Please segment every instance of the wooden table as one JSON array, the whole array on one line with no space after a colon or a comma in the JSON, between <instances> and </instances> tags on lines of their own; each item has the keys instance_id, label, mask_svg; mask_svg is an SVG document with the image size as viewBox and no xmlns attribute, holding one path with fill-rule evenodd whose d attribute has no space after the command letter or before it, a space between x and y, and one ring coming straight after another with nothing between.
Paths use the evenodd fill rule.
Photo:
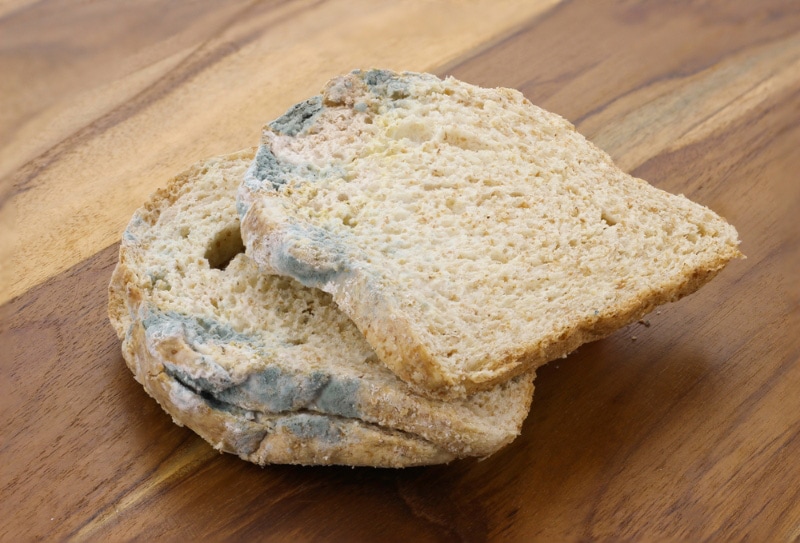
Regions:
<instances>
[{"instance_id":1,"label":"wooden table","mask_svg":"<svg viewBox=\"0 0 800 543\"><path fill-rule=\"evenodd\" d=\"M180 540L211 539L386 541L495 540L511 541L701 539L797 540L800 533L800 3L742 0L690 2L512 0L290 1L102 2L9 0L0 5L1 352L0 539ZM480 85L518 87L532 102L564 115L627 170L666 190L683 193L723 214L740 232L745 260L736 261L702 291L659 312L540 370L531 412L517 441L488 460L403 470L255 466L215 452L191 431L175 426L128 373L106 316L106 290L124 224L152 190L195 161L256 144L260 126L340 72L374 66L449 74Z\"/></svg>"}]
</instances>

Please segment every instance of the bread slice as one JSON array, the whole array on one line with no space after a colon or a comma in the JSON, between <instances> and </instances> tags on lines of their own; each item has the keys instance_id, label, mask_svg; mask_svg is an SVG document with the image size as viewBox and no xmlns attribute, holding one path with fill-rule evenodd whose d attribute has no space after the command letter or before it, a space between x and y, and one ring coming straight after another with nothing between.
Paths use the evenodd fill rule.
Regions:
<instances>
[{"instance_id":1,"label":"bread slice","mask_svg":"<svg viewBox=\"0 0 800 543\"><path fill-rule=\"evenodd\" d=\"M118 263L109 286L109 317L123 343L123 354L135 377L178 423L187 425L219 449L258 463L341 464L394 467L445 462L457 457L490 455L518 435L532 398L532 373L460 401L447 403L418 396L380 362L352 322L337 310L329 295L284 277L264 276L243 252L234 193L254 155L251 151L208 160L179 176L134 215L122 238Z\"/></svg>"},{"instance_id":2,"label":"bread slice","mask_svg":"<svg viewBox=\"0 0 800 543\"><path fill-rule=\"evenodd\" d=\"M352 318L382 360L403 379L434 396L459 397L489 387L542 364L641 317L659 304L673 301L696 290L739 254L736 230L708 208L660 190L619 170L608 156L584 138L564 119L530 104L519 92L508 89L487 89L426 74L358 70L328 82L321 95L302 102L265 128L262 144L240 190L238 203L247 253L267 272L286 275L330 293L342 311Z\"/></svg>"}]
</instances>

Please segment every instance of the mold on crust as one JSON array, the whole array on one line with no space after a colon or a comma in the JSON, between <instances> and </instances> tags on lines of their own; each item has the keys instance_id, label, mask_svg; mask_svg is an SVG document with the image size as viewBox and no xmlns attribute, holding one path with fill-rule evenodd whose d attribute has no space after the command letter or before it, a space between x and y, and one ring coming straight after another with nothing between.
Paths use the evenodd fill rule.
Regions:
<instances>
[{"instance_id":1,"label":"mold on crust","mask_svg":"<svg viewBox=\"0 0 800 543\"><path fill-rule=\"evenodd\" d=\"M144 328L138 323L133 323L131 335L133 351L129 353L137 376L146 390L173 418L176 423L190 427L218 450L238 455L243 459L262 465L273 463L310 465L341 465L391 467L404 467L444 463L455 459L456 455L415 435L356 419L303 411L274 414L248 410L210 398L198 393L163 371L160 356L153 356L143 339Z\"/></svg>"},{"instance_id":2,"label":"mold on crust","mask_svg":"<svg viewBox=\"0 0 800 543\"><path fill-rule=\"evenodd\" d=\"M322 96L315 96L305 101L298 103L291 108L283 115L270 123L271 129L289 136L295 136L304 131L314 122L315 118L323 108L322 100Z\"/></svg>"}]
</instances>

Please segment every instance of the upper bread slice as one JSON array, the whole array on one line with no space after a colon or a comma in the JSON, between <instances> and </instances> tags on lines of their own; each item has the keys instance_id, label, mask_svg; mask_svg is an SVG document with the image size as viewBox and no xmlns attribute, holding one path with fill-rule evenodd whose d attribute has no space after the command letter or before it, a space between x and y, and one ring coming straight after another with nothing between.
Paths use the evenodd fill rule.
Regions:
<instances>
[{"instance_id":1,"label":"upper bread slice","mask_svg":"<svg viewBox=\"0 0 800 543\"><path fill-rule=\"evenodd\" d=\"M123 356L137 379L178 423L187 425L219 449L258 463L340 464L396 467L444 462L461 456L487 456L518 436L533 394L532 373L460 401L447 403L419 396L381 363L352 322L338 310L328 294L304 287L290 278L263 275L243 251L234 193L253 157L253 150L203 162L176 178L135 213L123 236L119 258L109 289L109 317L123 344Z\"/></svg>"},{"instance_id":2,"label":"upper bread slice","mask_svg":"<svg viewBox=\"0 0 800 543\"><path fill-rule=\"evenodd\" d=\"M567 353L641 317L659 304L673 301L696 290L739 254L736 230L714 212L681 196L671 195L621 171L604 152L582 137L567 120L534 106L514 89L485 89L450 78L443 80L429 74L356 71L328 82L321 95L296 105L264 129L262 144L240 190L237 205L242 218L242 235L249 254L265 271L289 276L331 293L337 304L358 326L381 359L403 379L434 395L456 397L485 388Z\"/></svg>"}]
</instances>

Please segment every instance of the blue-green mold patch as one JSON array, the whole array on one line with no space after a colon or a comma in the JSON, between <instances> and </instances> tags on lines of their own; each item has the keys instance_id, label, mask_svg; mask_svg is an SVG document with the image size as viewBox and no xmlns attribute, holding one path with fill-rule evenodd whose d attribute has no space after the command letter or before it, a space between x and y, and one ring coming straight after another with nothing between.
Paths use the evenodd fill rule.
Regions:
<instances>
[{"instance_id":1,"label":"blue-green mold patch","mask_svg":"<svg viewBox=\"0 0 800 543\"><path fill-rule=\"evenodd\" d=\"M348 260L340 245L332 235L322 228L292 224L288 228L281 242L271 255L271 264L282 274L291 276L305 286L319 288L348 269ZM299 258L294 254L296 246L302 243L304 247L305 258ZM305 242L311 240L310 248ZM307 254L312 250L314 254Z\"/></svg>"},{"instance_id":2,"label":"blue-green mold patch","mask_svg":"<svg viewBox=\"0 0 800 543\"><path fill-rule=\"evenodd\" d=\"M276 414L307 409L350 418L357 418L361 415L358 408L360 384L356 379L335 377L324 371L294 372L275 366L271 366L234 380L229 373L210 356L198 354L189 367L165 360L164 367L165 373L203 398L213 408L220 409L225 406ZM229 326L205 317L192 317L175 312L160 312L151 310L142 323L149 337L183 337L192 348L211 343L224 345L229 343L248 344L253 348L256 355L268 360L266 349L254 338L235 331Z\"/></svg>"},{"instance_id":3,"label":"blue-green mold patch","mask_svg":"<svg viewBox=\"0 0 800 543\"><path fill-rule=\"evenodd\" d=\"M324 108L321 95L317 95L305 101L298 103L293 106L283 115L270 123L269 127L275 132L294 137L304 132L307 128L313 124L319 114Z\"/></svg>"},{"instance_id":4,"label":"blue-green mold patch","mask_svg":"<svg viewBox=\"0 0 800 543\"><path fill-rule=\"evenodd\" d=\"M322 390L316 399L315 404L319 411L327 413L336 414L344 417L355 418L359 417L359 411L357 405L357 401L360 385L358 381L354 379L331 379Z\"/></svg>"},{"instance_id":5,"label":"blue-green mold patch","mask_svg":"<svg viewBox=\"0 0 800 543\"><path fill-rule=\"evenodd\" d=\"M373 69L363 73L362 79L369 88L372 93L392 99L397 99L406 98L410 95L410 91L407 76L400 75L388 70Z\"/></svg>"},{"instance_id":6,"label":"blue-green mold patch","mask_svg":"<svg viewBox=\"0 0 800 543\"><path fill-rule=\"evenodd\" d=\"M298 179L306 181L314 181L320 177L321 173L316 167L309 163L299 165L287 163L276 158L269 147L265 145L260 145L253 162L245 175L244 183L247 188L254 192L267 188L278 190L292 179ZM333 173L339 171L330 168ZM237 209L241 216L244 214Z\"/></svg>"},{"instance_id":7,"label":"blue-green mold patch","mask_svg":"<svg viewBox=\"0 0 800 543\"><path fill-rule=\"evenodd\" d=\"M341 430L335 426L331 420L325 416L303 413L284 418L277 423L276 427L286 429L298 437L304 439L318 439L329 442L335 442L340 440L342 436Z\"/></svg>"},{"instance_id":8,"label":"blue-green mold patch","mask_svg":"<svg viewBox=\"0 0 800 543\"><path fill-rule=\"evenodd\" d=\"M256 342L255 337L238 332L228 325L204 316L191 316L173 311L160 311L149 308L142 322L143 326L149 335L182 335L191 346L210 343L225 344L234 342L252 344Z\"/></svg>"}]
</instances>

